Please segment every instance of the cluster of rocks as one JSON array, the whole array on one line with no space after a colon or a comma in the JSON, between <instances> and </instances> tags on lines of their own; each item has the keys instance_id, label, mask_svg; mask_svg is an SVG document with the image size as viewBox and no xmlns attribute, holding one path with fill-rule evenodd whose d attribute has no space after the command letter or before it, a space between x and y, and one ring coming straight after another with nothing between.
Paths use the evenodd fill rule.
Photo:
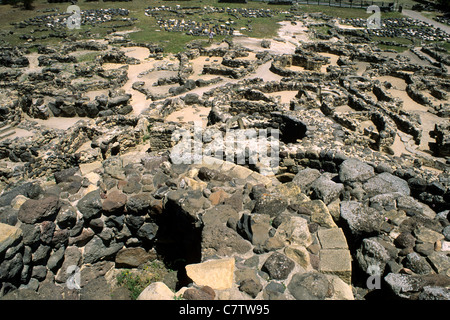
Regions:
<instances>
[{"instance_id":1,"label":"cluster of rocks","mask_svg":"<svg viewBox=\"0 0 450 320\"><path fill-rule=\"evenodd\" d=\"M216 24L198 22L191 20L167 19L169 20L159 19L157 22L162 30L163 29L169 32L183 32L188 35L199 36L205 36L212 32L216 35L233 35L234 29L228 25L231 23L220 24L214 23Z\"/></svg>"},{"instance_id":2,"label":"cluster of rocks","mask_svg":"<svg viewBox=\"0 0 450 320\"><path fill-rule=\"evenodd\" d=\"M106 22L110 22L114 19L118 19L122 21L128 21L129 10L121 8L104 8L98 9L81 10L80 12L82 25L86 24L93 25L101 24ZM33 27L31 26L40 27L44 26L48 28L55 29L67 28L67 18L72 14L64 12L62 13L55 12L49 14L37 16L20 22L15 22L11 23L18 28Z\"/></svg>"},{"instance_id":3,"label":"cluster of rocks","mask_svg":"<svg viewBox=\"0 0 450 320\"><path fill-rule=\"evenodd\" d=\"M40 46L37 71L23 73L23 67L3 67L1 87L8 99L2 100L0 116L34 134L0 142L0 292L4 299L129 299L129 295L119 287L116 278L127 268L140 275L147 263L160 259L177 272L147 287L138 299L368 299L372 296L407 299L449 299L450 241L450 182L448 164L449 126L437 124L431 134L437 144L434 156L416 152L395 156L394 145L397 135L410 137L414 145L421 144L425 132L416 113L404 109L401 100L390 93L393 84L373 78L387 76L404 79L408 97L445 119L445 106L438 107L424 91L439 100L445 99L450 89L444 65L419 66L405 57L388 58L371 45L350 43L337 34L338 41L301 44L292 55L277 55L262 50L256 53L229 42L229 48L209 49L194 45L176 56L177 62L155 63L154 70L173 72L176 76L158 79L156 85L174 85L167 95L150 95L143 80L134 83L132 87L154 100L143 114L131 116L130 95L119 88L127 81L127 65L140 63L122 51L91 43L70 43L59 48ZM236 129L278 130L275 171L269 176L263 158L255 161L250 149L255 137L237 143L244 148L243 163L217 149L219 138ZM165 121L167 116L186 108L210 108L205 131L199 133L196 125ZM32 117L83 116L94 118L79 121L66 130L52 129L22 119L22 110ZM191 60L202 56L222 58L221 64L206 64L202 73L221 75L232 79L193 80ZM263 63L283 79L274 81L247 77ZM80 49L99 53L94 60L80 63L70 53ZM90 100L83 96L84 92L106 87L110 92ZM199 95L188 91L222 81L226 82ZM379 277L382 286L371 290L365 281L371 276ZM190 140L178 141L173 137L184 134L201 140L201 146ZM113 42L126 47L135 44L122 37ZM125 64L119 69L103 68L104 63ZM282 102L281 92L294 93L289 102ZM329 65L331 59L323 54L338 55L337 65ZM366 63L366 71L358 75L357 63ZM25 54L14 48L12 61ZM173 150L184 151L181 163ZM197 164L187 160L198 159L199 147L203 156ZM159 48L149 44L152 52L158 54Z\"/></svg>"},{"instance_id":4,"label":"cluster of rocks","mask_svg":"<svg viewBox=\"0 0 450 320\"><path fill-rule=\"evenodd\" d=\"M282 183L241 166L208 157L199 165L176 165L166 156L152 156L146 152L131 152L102 161L71 168L55 173L53 182L34 181L8 189L1 195L1 289L5 299L51 299L117 298L117 285L115 278L122 268L135 268L153 259L163 259L179 268L177 280L150 285L141 295L139 299L172 298L198 299L202 297L210 299L351 299L367 293L367 289L350 287L358 270L366 273L361 282L371 275L370 266L376 266L384 280L382 289L384 293L410 299L448 299L449 271L448 210L437 214L430 208L411 197L407 182L386 172L377 174L372 166L355 159L347 159L340 164L338 173L334 174L312 169L301 169L290 182ZM74 272L79 272L78 288L69 285ZM161 294L170 286L172 296ZM209 297L198 293L208 287ZM357 264L352 268L352 255Z\"/></svg>"},{"instance_id":5,"label":"cluster of rocks","mask_svg":"<svg viewBox=\"0 0 450 320\"><path fill-rule=\"evenodd\" d=\"M397 37L410 39L412 41L416 40L427 41L448 41L450 36L443 30L433 27L427 23L422 21L410 18L383 18L381 21L381 29L364 29L370 36L389 37L393 38ZM339 19L340 23L351 25L358 28L365 28L367 25L367 20L360 18L347 18L345 19Z\"/></svg>"},{"instance_id":6,"label":"cluster of rocks","mask_svg":"<svg viewBox=\"0 0 450 320\"><path fill-rule=\"evenodd\" d=\"M280 12L279 10L261 9L242 8L218 7L207 6L199 7L194 7L182 6L178 5L174 7L167 6L153 7L148 7L145 11L147 15L158 16L162 14L173 13L180 15L191 15L195 13L209 14L220 13L226 13L238 19L245 18L268 18L272 17Z\"/></svg>"}]
</instances>

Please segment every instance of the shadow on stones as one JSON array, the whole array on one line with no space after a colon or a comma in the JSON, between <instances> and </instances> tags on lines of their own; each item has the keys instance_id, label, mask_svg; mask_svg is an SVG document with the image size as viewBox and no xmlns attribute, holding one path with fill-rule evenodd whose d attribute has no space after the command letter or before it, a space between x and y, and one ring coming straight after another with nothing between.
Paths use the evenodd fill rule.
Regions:
<instances>
[{"instance_id":1,"label":"shadow on stones","mask_svg":"<svg viewBox=\"0 0 450 320\"><path fill-rule=\"evenodd\" d=\"M190 217L185 214L178 206L168 202L165 208L160 221L158 221L159 227L156 238L159 239L155 245L155 250L162 259L166 266L171 269L177 271L177 275L178 281L176 287L177 290L193 282L186 274L185 266L189 264L197 263L201 262L201 240L202 228L197 226Z\"/></svg>"}]
</instances>

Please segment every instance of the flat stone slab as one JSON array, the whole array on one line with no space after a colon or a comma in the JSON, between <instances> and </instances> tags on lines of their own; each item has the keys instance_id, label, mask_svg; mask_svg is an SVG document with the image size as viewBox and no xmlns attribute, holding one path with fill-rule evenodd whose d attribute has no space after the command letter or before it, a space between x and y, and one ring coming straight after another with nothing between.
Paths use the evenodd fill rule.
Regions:
<instances>
[{"instance_id":1,"label":"flat stone slab","mask_svg":"<svg viewBox=\"0 0 450 320\"><path fill-rule=\"evenodd\" d=\"M319 269L320 273L337 275L340 278L346 283L349 284L351 283L351 273L352 269L351 264L352 259L351 258L350 251L346 249L322 249L319 254L320 260Z\"/></svg>"},{"instance_id":2,"label":"flat stone slab","mask_svg":"<svg viewBox=\"0 0 450 320\"><path fill-rule=\"evenodd\" d=\"M333 228L329 229L322 229L317 232L317 233L322 249L337 249L341 248L344 249L348 249L348 245L343 231L341 228Z\"/></svg>"},{"instance_id":3,"label":"flat stone slab","mask_svg":"<svg viewBox=\"0 0 450 320\"><path fill-rule=\"evenodd\" d=\"M1 253L7 249L16 242L18 238L22 237L22 230L19 228L2 223L0 223L0 253Z\"/></svg>"},{"instance_id":4,"label":"flat stone slab","mask_svg":"<svg viewBox=\"0 0 450 320\"><path fill-rule=\"evenodd\" d=\"M216 290L225 290L231 288L233 284L233 280L235 265L235 258L223 258L225 259L211 260L202 263L186 265L185 269L189 278L193 280L197 285L202 286L209 286Z\"/></svg>"}]
</instances>

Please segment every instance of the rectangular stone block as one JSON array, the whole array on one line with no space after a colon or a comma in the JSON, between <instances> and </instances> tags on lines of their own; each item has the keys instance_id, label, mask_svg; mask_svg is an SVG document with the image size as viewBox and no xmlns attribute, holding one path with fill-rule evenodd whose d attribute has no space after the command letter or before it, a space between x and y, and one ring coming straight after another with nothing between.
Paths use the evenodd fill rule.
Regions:
<instances>
[{"instance_id":1,"label":"rectangular stone block","mask_svg":"<svg viewBox=\"0 0 450 320\"><path fill-rule=\"evenodd\" d=\"M348 249L348 245L344 234L342 229L340 228L333 228L329 229L322 229L317 232L321 247L324 249L336 249L340 248L344 249Z\"/></svg>"},{"instance_id":2,"label":"rectangular stone block","mask_svg":"<svg viewBox=\"0 0 450 320\"><path fill-rule=\"evenodd\" d=\"M319 271L326 274L332 274L337 276L343 280L346 284L351 284L351 270L352 272L351 263L352 259L351 258L350 251L345 249L321 249L319 255L319 261L320 259L319 267Z\"/></svg>"}]
</instances>

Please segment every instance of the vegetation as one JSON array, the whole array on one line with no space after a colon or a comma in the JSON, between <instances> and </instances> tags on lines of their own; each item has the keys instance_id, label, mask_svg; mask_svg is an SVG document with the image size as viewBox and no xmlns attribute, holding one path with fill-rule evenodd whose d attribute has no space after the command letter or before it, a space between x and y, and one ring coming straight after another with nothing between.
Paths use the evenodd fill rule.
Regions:
<instances>
[{"instance_id":1,"label":"vegetation","mask_svg":"<svg viewBox=\"0 0 450 320\"><path fill-rule=\"evenodd\" d=\"M169 271L161 261L155 260L136 270L124 269L117 277L117 284L126 288L130 291L130 297L135 301L142 291L150 284L154 282L162 281L165 275L169 273Z\"/></svg>"}]
</instances>

